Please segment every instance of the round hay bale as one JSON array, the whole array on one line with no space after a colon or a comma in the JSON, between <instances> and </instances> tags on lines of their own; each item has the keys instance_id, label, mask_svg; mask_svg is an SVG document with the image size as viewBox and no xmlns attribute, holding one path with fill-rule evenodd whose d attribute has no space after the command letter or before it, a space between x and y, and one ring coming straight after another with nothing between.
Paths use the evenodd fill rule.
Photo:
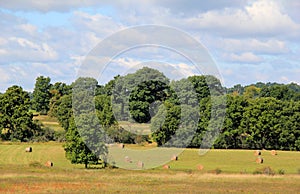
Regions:
<instances>
[{"instance_id":1,"label":"round hay bale","mask_svg":"<svg viewBox=\"0 0 300 194\"><path fill-rule=\"evenodd\" d=\"M259 157L257 158L256 159L256 163L260 164L263 163L263 158Z\"/></svg>"},{"instance_id":2,"label":"round hay bale","mask_svg":"<svg viewBox=\"0 0 300 194\"><path fill-rule=\"evenodd\" d=\"M255 156L257 156L261 155L261 151L260 150L256 150L254 153Z\"/></svg>"},{"instance_id":3,"label":"round hay bale","mask_svg":"<svg viewBox=\"0 0 300 194\"><path fill-rule=\"evenodd\" d=\"M178 156L177 155L173 155L171 158L172 161L177 161L178 160Z\"/></svg>"},{"instance_id":4,"label":"round hay bale","mask_svg":"<svg viewBox=\"0 0 300 194\"><path fill-rule=\"evenodd\" d=\"M137 163L137 167L140 168L144 168L144 163L142 161L138 161Z\"/></svg>"},{"instance_id":5,"label":"round hay bale","mask_svg":"<svg viewBox=\"0 0 300 194\"><path fill-rule=\"evenodd\" d=\"M169 165L165 165L164 164L163 169L169 169L171 167Z\"/></svg>"},{"instance_id":6,"label":"round hay bale","mask_svg":"<svg viewBox=\"0 0 300 194\"><path fill-rule=\"evenodd\" d=\"M49 161L48 160L45 164L46 167L52 167L53 166L53 162Z\"/></svg>"},{"instance_id":7,"label":"round hay bale","mask_svg":"<svg viewBox=\"0 0 300 194\"><path fill-rule=\"evenodd\" d=\"M125 156L125 162L132 163L132 161L130 157L129 156Z\"/></svg>"},{"instance_id":8,"label":"round hay bale","mask_svg":"<svg viewBox=\"0 0 300 194\"><path fill-rule=\"evenodd\" d=\"M201 171L202 169L203 171L204 166L200 164L198 166L197 164L197 169Z\"/></svg>"},{"instance_id":9,"label":"round hay bale","mask_svg":"<svg viewBox=\"0 0 300 194\"><path fill-rule=\"evenodd\" d=\"M271 150L271 155L277 155L277 154L276 150Z\"/></svg>"},{"instance_id":10,"label":"round hay bale","mask_svg":"<svg viewBox=\"0 0 300 194\"><path fill-rule=\"evenodd\" d=\"M25 152L32 152L32 147L27 147L25 150Z\"/></svg>"},{"instance_id":11,"label":"round hay bale","mask_svg":"<svg viewBox=\"0 0 300 194\"><path fill-rule=\"evenodd\" d=\"M123 149L124 148L124 144L123 143L119 143L121 144L118 144L118 147Z\"/></svg>"}]
</instances>

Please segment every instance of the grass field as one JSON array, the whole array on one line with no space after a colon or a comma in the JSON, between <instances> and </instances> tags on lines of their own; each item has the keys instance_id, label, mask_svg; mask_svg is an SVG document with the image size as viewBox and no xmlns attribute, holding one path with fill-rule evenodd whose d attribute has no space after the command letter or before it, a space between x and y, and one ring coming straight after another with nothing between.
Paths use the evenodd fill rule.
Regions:
<instances>
[{"instance_id":1,"label":"grass field","mask_svg":"<svg viewBox=\"0 0 300 194\"><path fill-rule=\"evenodd\" d=\"M48 127L56 131L62 131L63 129L59 124L56 118L55 117L51 117L47 115L37 115L39 116L34 116L33 118L34 120L38 120L43 123L44 126L47 127Z\"/></svg>"},{"instance_id":2,"label":"grass field","mask_svg":"<svg viewBox=\"0 0 300 194\"><path fill-rule=\"evenodd\" d=\"M161 166L153 169L133 171L134 170L112 169L91 169L85 170L83 165L72 165L65 158L62 143L34 143L30 144L22 143L4 143L0 144L0 193L29 193L126 193L197 193L201 192L212 193L226 193L230 192L239 193L300 193L300 153L279 151L277 156L272 156L269 151L262 151L262 156L265 162L262 164L256 164L253 151L245 150L211 150L206 154L200 157L197 149L188 149L184 150L177 161L173 161L169 163L171 169L162 169ZM252 175L253 171L263 168L269 166L276 172L276 176L258 175ZM40 166L35 167L30 165L33 162L38 162L43 165L47 160L51 160L55 165L51 168ZM139 147L131 145L124 148L143 151L150 149L146 147ZM29 146L33 148L33 153L26 153L25 148ZM200 171L195 168L199 163L205 167ZM120 155L126 149L115 148ZM285 175L277 175L280 169L285 171ZM214 173L216 168L222 170L221 174Z\"/></svg>"},{"instance_id":3,"label":"grass field","mask_svg":"<svg viewBox=\"0 0 300 194\"><path fill-rule=\"evenodd\" d=\"M126 129L126 130L139 135L147 135L151 133L151 128L150 130L151 125L146 123L133 123L126 121L118 121L118 124L125 129Z\"/></svg>"}]
</instances>

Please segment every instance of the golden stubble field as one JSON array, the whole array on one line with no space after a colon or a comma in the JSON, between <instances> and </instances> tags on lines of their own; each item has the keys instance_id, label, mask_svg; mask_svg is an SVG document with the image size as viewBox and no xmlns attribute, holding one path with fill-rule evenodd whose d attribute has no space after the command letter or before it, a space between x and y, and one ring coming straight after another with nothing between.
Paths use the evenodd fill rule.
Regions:
<instances>
[{"instance_id":1,"label":"golden stubble field","mask_svg":"<svg viewBox=\"0 0 300 194\"><path fill-rule=\"evenodd\" d=\"M84 169L82 165L72 165L65 159L62 144L58 143L36 143L32 144L14 143L2 143L0 146L0 193L299 193L300 191L300 152L283 152L279 151L277 156L270 155L270 151L262 151L265 163L256 165L253 150L210 150L205 156L198 156L198 149L187 149L178 157L178 161L169 162L170 169L164 169L160 166L154 169L140 170L110 169ZM253 173L269 166L276 175L257 174L255 176ZM45 167L44 163L50 159L54 164L52 168ZM33 147L33 152L29 153L25 153L25 148L29 146ZM142 147L128 146L132 149L147 149ZM203 165L203 170L196 170L199 164ZM279 175L279 170L284 171L283 175ZM216 169L222 170L217 174ZM31 165L36 163L41 165ZM116 150L121 152L124 150Z\"/></svg>"}]
</instances>

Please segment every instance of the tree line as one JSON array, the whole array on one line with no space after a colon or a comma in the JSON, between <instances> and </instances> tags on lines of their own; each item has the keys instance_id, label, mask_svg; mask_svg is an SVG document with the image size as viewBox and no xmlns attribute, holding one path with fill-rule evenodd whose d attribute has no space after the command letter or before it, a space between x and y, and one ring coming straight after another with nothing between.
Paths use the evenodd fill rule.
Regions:
<instances>
[{"instance_id":1,"label":"tree line","mask_svg":"<svg viewBox=\"0 0 300 194\"><path fill-rule=\"evenodd\" d=\"M145 67L133 73L122 76L117 75L105 85L101 85L93 78L79 78L73 83L69 85L59 82L52 84L49 77L38 76L32 93L26 92L19 86L13 86L7 89L5 93L0 94L0 119L1 139L12 141L36 141L57 140L59 135L65 142L64 146L69 159L75 163L83 163L87 165L90 161L96 161L99 156L107 153L104 142L105 137L105 142L138 143L142 141L155 142L160 146L182 147L182 145L190 147L201 147L204 136L214 128L218 129L219 133L213 144L213 148L230 149L265 149L300 150L300 86L294 83L289 84L267 83L259 83L243 86L239 84L229 88L223 87L218 79L209 75L195 75L179 80L170 80L162 73L154 69ZM54 130L44 128L41 123L33 120L33 111L56 117L64 130L63 134L55 134ZM143 123L150 123L151 135L144 135L137 133L132 133L120 125L119 121ZM88 145L83 142L85 137L95 136L104 141ZM184 139L191 128L196 129L188 141ZM96 154L89 151L91 147L98 148ZM213 111L215 115L215 121L210 121ZM82 157L78 157L81 152L87 153ZM217 122L217 120L224 117L224 121ZM175 133L179 138L172 139ZM216 125L220 122L224 125ZM77 113L78 117L74 118Z\"/></svg>"}]
</instances>

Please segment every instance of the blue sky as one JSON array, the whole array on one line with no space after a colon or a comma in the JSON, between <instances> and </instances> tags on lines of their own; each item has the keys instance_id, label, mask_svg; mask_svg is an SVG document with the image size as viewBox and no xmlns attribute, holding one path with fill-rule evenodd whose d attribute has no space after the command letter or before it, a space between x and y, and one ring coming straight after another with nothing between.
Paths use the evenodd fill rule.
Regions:
<instances>
[{"instance_id":1,"label":"blue sky","mask_svg":"<svg viewBox=\"0 0 300 194\"><path fill-rule=\"evenodd\" d=\"M42 75L51 77L52 82L60 81L68 83L73 82L83 61L90 51L102 40L119 31L134 26L149 24L165 25L174 27L187 33L206 47L215 61L223 80L223 84L228 87L239 83L243 85L259 82L300 83L300 12L300 0L230 0L192 1L174 0L116 1L112 2L105 0L101 1L95 0L52 1L48 0L41 1L27 0L20 1L12 0L1 0L0 8L0 92L5 91L10 85L20 85L28 91L32 91L36 77ZM115 73L124 74L134 67L139 67L143 60L149 58L150 50L140 49L119 57L116 61L121 66L120 71L107 71L100 81L104 82L113 77ZM163 63L168 63L173 67L178 67L181 73L187 76L195 73L191 65L175 57L171 61L162 60L171 55L168 51L156 50Z\"/></svg>"}]
</instances>

